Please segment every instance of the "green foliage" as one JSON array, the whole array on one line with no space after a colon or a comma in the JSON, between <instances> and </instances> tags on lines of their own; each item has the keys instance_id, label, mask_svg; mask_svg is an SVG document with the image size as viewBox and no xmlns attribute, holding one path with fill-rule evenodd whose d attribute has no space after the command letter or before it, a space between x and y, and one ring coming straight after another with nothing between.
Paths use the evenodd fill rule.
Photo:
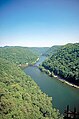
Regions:
<instances>
[{"instance_id":1,"label":"green foliage","mask_svg":"<svg viewBox=\"0 0 79 119\"><path fill-rule=\"evenodd\" d=\"M46 53L49 48L50 47L48 47L30 47L29 49L35 54L37 54L39 56L45 53L45 51Z\"/></svg>"},{"instance_id":2,"label":"green foliage","mask_svg":"<svg viewBox=\"0 0 79 119\"><path fill-rule=\"evenodd\" d=\"M32 51L28 50L30 49L26 47L21 47L17 46L15 47L0 47L0 57L8 60L11 62L13 62L17 64L28 64L26 63L31 64L33 62L35 62L38 57L36 56L38 55L33 54Z\"/></svg>"},{"instance_id":3,"label":"green foliage","mask_svg":"<svg viewBox=\"0 0 79 119\"><path fill-rule=\"evenodd\" d=\"M44 54L46 56L51 56L57 52L62 46L57 45L59 46L56 45L54 46L53 46L47 50Z\"/></svg>"},{"instance_id":4,"label":"green foliage","mask_svg":"<svg viewBox=\"0 0 79 119\"><path fill-rule=\"evenodd\" d=\"M79 85L79 43L74 43L76 44L68 44L64 46L62 46L62 48L49 58L45 61L43 62L42 66L47 69L50 70L51 73L52 71L57 75L58 75L68 81L77 85Z\"/></svg>"},{"instance_id":5,"label":"green foliage","mask_svg":"<svg viewBox=\"0 0 79 119\"><path fill-rule=\"evenodd\" d=\"M59 113L56 109L52 109L52 107L51 98L47 96L47 95L43 93L33 80L23 72L20 68L16 66L16 64L10 62L4 59L0 58L0 119L63 119L61 118Z\"/></svg>"}]
</instances>

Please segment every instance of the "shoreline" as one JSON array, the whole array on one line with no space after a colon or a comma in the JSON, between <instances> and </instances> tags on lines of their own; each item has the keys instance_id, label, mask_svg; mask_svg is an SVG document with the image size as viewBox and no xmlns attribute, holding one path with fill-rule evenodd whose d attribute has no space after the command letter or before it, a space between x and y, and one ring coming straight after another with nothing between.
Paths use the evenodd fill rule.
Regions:
<instances>
[{"instance_id":1,"label":"shoreline","mask_svg":"<svg viewBox=\"0 0 79 119\"><path fill-rule=\"evenodd\" d=\"M29 63L23 64L21 64L17 65L21 68L25 68L29 66L34 66L32 65L37 64L35 63L39 61L39 59L38 57L34 63L33 61L30 65Z\"/></svg>"},{"instance_id":2,"label":"shoreline","mask_svg":"<svg viewBox=\"0 0 79 119\"><path fill-rule=\"evenodd\" d=\"M79 86L76 85L69 82L64 79L63 79L60 77L56 75L52 72L51 72L43 67L40 68L39 65L38 67L41 71L46 73L47 74L51 77L53 77L57 79L63 83L64 83L72 87L79 89ZM36 61L31 63L32 64L25 63L27 64L19 64L18 66L22 68L25 68L29 66L34 66L32 65L37 64L35 63L39 61L39 59L38 57Z\"/></svg>"},{"instance_id":3,"label":"shoreline","mask_svg":"<svg viewBox=\"0 0 79 119\"><path fill-rule=\"evenodd\" d=\"M79 89L79 86L78 86L67 81L66 80L59 77L55 75L53 76L56 78L63 83L64 83L72 87Z\"/></svg>"},{"instance_id":4,"label":"shoreline","mask_svg":"<svg viewBox=\"0 0 79 119\"><path fill-rule=\"evenodd\" d=\"M48 70L43 67L40 68L39 66L39 68L41 71L46 73L47 74L51 77L53 77L57 79L63 83L64 83L72 87L79 89L79 86L76 85L69 82L64 79L63 79L60 77L56 75L52 72L52 73Z\"/></svg>"}]
</instances>

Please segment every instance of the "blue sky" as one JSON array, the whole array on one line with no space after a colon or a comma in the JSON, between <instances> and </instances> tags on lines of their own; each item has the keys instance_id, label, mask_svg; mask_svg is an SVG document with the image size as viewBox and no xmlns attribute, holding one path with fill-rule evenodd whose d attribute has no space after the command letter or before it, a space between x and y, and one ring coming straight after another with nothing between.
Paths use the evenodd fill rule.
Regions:
<instances>
[{"instance_id":1,"label":"blue sky","mask_svg":"<svg viewBox=\"0 0 79 119\"><path fill-rule=\"evenodd\" d=\"M79 42L79 0L0 0L0 46L10 45L11 46L34 46L40 47L45 46L62 45L68 43L72 43Z\"/></svg>"}]
</instances>

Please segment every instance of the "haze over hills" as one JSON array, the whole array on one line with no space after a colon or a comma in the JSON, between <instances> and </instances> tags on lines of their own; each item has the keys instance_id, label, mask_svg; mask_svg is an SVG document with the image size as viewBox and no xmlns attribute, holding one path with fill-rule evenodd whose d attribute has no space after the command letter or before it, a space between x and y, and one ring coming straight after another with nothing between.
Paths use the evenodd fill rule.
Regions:
<instances>
[{"instance_id":1,"label":"haze over hills","mask_svg":"<svg viewBox=\"0 0 79 119\"><path fill-rule=\"evenodd\" d=\"M48 56L50 56L56 53L62 46L60 45L55 45L51 47L44 53L43 54L43 55Z\"/></svg>"},{"instance_id":2,"label":"haze over hills","mask_svg":"<svg viewBox=\"0 0 79 119\"><path fill-rule=\"evenodd\" d=\"M29 47L30 50L35 54L39 56L42 55L48 51L49 47Z\"/></svg>"},{"instance_id":3,"label":"haze over hills","mask_svg":"<svg viewBox=\"0 0 79 119\"><path fill-rule=\"evenodd\" d=\"M37 47L41 47L46 46L50 47L53 45L62 45L66 44L70 42L72 43L79 42L79 1L77 0L39 0L41 1L35 0L0 0L0 46L4 46L6 45L11 46L11 45L15 46L20 46Z\"/></svg>"}]
</instances>

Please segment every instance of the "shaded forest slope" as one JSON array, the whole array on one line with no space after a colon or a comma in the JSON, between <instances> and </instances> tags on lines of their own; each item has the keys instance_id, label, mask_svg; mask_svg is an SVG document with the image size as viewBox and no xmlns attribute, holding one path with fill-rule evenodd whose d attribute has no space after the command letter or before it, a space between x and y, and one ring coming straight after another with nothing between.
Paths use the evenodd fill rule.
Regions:
<instances>
[{"instance_id":1,"label":"shaded forest slope","mask_svg":"<svg viewBox=\"0 0 79 119\"><path fill-rule=\"evenodd\" d=\"M60 76L62 78L63 78L68 81L77 85L79 85L79 43L74 43L76 44L69 44L62 46L62 47L61 49L57 51L58 52L52 55L52 56L42 63L42 65L43 67L51 72L54 72L54 74Z\"/></svg>"}]
</instances>

